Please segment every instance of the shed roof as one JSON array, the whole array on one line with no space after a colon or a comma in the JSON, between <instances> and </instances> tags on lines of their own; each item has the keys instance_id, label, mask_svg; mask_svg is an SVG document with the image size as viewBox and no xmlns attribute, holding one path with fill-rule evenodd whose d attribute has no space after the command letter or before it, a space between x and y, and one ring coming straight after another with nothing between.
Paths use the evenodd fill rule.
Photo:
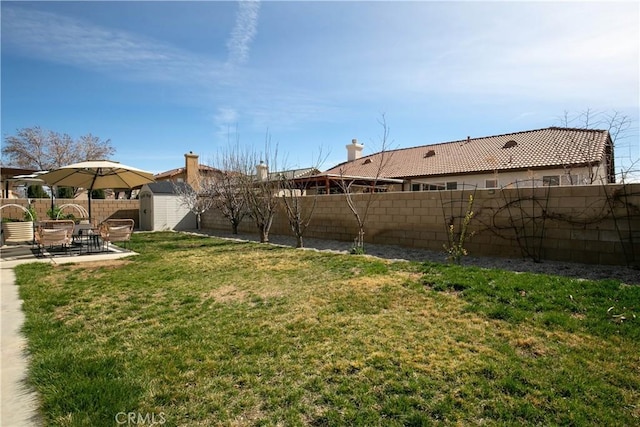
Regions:
<instances>
[{"instance_id":1,"label":"shed roof","mask_svg":"<svg viewBox=\"0 0 640 427\"><path fill-rule=\"evenodd\" d=\"M146 185L149 189L149 190L155 194L176 194L176 188L190 188L189 184L184 182L174 183L170 181L160 181L147 184Z\"/></svg>"},{"instance_id":2,"label":"shed roof","mask_svg":"<svg viewBox=\"0 0 640 427\"><path fill-rule=\"evenodd\" d=\"M390 178L404 178L475 173L500 170L519 170L562 167L568 165L594 164L603 160L610 139L608 131L551 127L542 129L478 138L470 138L462 140L387 151L383 153L377 153L337 165L324 173L331 174L343 174L361 176L376 176L381 162L385 164L379 176Z\"/></svg>"}]
</instances>

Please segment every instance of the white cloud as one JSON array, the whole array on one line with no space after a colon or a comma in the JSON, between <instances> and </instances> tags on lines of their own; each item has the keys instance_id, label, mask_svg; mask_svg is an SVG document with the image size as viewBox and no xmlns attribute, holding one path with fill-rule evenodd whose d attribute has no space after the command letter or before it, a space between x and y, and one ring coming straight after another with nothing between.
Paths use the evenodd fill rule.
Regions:
<instances>
[{"instance_id":1,"label":"white cloud","mask_svg":"<svg viewBox=\"0 0 640 427\"><path fill-rule=\"evenodd\" d=\"M631 3L515 3L420 3L427 8L421 15L424 23L401 14L414 9L398 7L399 12L394 14L399 25L376 30L374 45L364 44L351 51L348 44L331 56L334 65L341 62L350 66L341 68L339 75L325 74L335 84L341 84L352 93L360 88L371 99L395 98L399 93L409 97L444 96L492 100L507 99L586 102L592 105L637 105L639 62L638 6ZM432 17L440 17L439 22L428 22Z\"/></svg>"},{"instance_id":2,"label":"white cloud","mask_svg":"<svg viewBox=\"0 0 640 427\"><path fill-rule=\"evenodd\" d=\"M227 42L228 52L228 63L231 65L237 65L245 63L249 57L250 45L254 38L257 32L257 26L259 17L260 3L256 0L240 0L239 7L236 17L235 25Z\"/></svg>"},{"instance_id":3,"label":"white cloud","mask_svg":"<svg viewBox=\"0 0 640 427\"><path fill-rule=\"evenodd\" d=\"M228 107L219 107L214 115L213 119L216 131L216 135L218 139L232 138L236 132L236 126L238 125L239 117L238 111L234 108Z\"/></svg>"},{"instance_id":4,"label":"white cloud","mask_svg":"<svg viewBox=\"0 0 640 427\"><path fill-rule=\"evenodd\" d=\"M234 108L224 107L219 108L215 117L216 122L218 122L227 125L235 124L238 119L238 113Z\"/></svg>"},{"instance_id":5,"label":"white cloud","mask_svg":"<svg viewBox=\"0 0 640 427\"><path fill-rule=\"evenodd\" d=\"M3 45L15 49L21 54L81 68L119 74L121 78L143 78L147 80L180 82L212 79L221 68L221 64L161 42L144 38L135 34L94 25L54 13L23 9L18 7L5 7L3 11Z\"/></svg>"}]
</instances>

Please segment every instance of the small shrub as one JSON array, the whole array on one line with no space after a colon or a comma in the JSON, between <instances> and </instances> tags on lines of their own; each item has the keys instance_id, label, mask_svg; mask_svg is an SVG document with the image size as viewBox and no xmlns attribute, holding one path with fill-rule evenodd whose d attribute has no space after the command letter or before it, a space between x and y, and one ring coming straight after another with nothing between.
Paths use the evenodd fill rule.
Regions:
<instances>
[{"instance_id":1,"label":"small shrub","mask_svg":"<svg viewBox=\"0 0 640 427\"><path fill-rule=\"evenodd\" d=\"M350 250L350 254L359 255L367 254L364 247L364 243L362 238L361 235L355 239L354 240L354 244Z\"/></svg>"},{"instance_id":2,"label":"small shrub","mask_svg":"<svg viewBox=\"0 0 640 427\"><path fill-rule=\"evenodd\" d=\"M357 246L353 246L350 251L350 254L358 255L362 255L366 254L364 247Z\"/></svg>"},{"instance_id":3,"label":"small shrub","mask_svg":"<svg viewBox=\"0 0 640 427\"><path fill-rule=\"evenodd\" d=\"M37 214L35 208L32 204L28 204L30 205L26 208L27 210L24 214L24 221L37 221Z\"/></svg>"},{"instance_id":4,"label":"small shrub","mask_svg":"<svg viewBox=\"0 0 640 427\"><path fill-rule=\"evenodd\" d=\"M50 219L54 220L57 219L58 216L61 210L58 206L53 206L52 208L47 211L47 215Z\"/></svg>"},{"instance_id":5,"label":"small shrub","mask_svg":"<svg viewBox=\"0 0 640 427\"><path fill-rule=\"evenodd\" d=\"M448 244L443 245L448 255L448 260L460 265L462 257L468 255L468 252L464 246L466 239L473 236L474 232L469 232L468 229L469 224L474 216L473 207L474 200L472 195L470 195L466 213L463 219L459 233L456 233L452 219L448 229Z\"/></svg>"}]
</instances>

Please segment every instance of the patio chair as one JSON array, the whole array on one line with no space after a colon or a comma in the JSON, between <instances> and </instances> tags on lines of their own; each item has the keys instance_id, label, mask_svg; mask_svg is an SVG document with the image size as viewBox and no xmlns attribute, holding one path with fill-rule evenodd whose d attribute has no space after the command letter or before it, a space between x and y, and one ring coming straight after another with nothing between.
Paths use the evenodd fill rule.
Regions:
<instances>
[{"instance_id":1,"label":"patio chair","mask_svg":"<svg viewBox=\"0 0 640 427\"><path fill-rule=\"evenodd\" d=\"M74 220L44 220L39 222L39 226L45 229L64 229L68 231L71 236L74 230L75 224Z\"/></svg>"},{"instance_id":2,"label":"patio chair","mask_svg":"<svg viewBox=\"0 0 640 427\"><path fill-rule=\"evenodd\" d=\"M36 243L41 255L43 255L45 248L51 248L55 246L61 246L69 254L69 248L72 242L72 232L67 228L46 228L41 225L38 226L34 235Z\"/></svg>"},{"instance_id":3,"label":"patio chair","mask_svg":"<svg viewBox=\"0 0 640 427\"><path fill-rule=\"evenodd\" d=\"M130 238L134 228L135 223L133 219L108 219L102 223L99 229L101 238L106 248L109 243L118 242L122 242L125 249L130 240Z\"/></svg>"}]
</instances>

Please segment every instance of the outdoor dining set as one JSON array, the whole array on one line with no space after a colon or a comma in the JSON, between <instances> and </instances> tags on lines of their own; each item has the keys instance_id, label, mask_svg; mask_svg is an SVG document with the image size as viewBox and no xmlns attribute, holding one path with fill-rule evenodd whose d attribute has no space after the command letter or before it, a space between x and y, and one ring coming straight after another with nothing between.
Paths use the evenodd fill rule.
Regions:
<instances>
[{"instance_id":1,"label":"outdoor dining set","mask_svg":"<svg viewBox=\"0 0 640 427\"><path fill-rule=\"evenodd\" d=\"M124 246L128 245L134 226L134 219L109 219L96 226L87 222L77 224L72 220L48 220L39 222L34 232L34 242L42 256L47 251L60 250L67 254L77 253L84 254L108 251L111 243L119 242Z\"/></svg>"},{"instance_id":2,"label":"outdoor dining set","mask_svg":"<svg viewBox=\"0 0 640 427\"><path fill-rule=\"evenodd\" d=\"M42 171L31 177L13 177L17 181L25 180L31 183L47 185L51 192L52 213L54 210L53 197L54 189L60 186L86 190L88 211L74 203L62 205L58 208L59 212L66 206L79 209L84 218L92 218L92 191L100 189L133 189L154 181L153 174L149 172L108 160L91 160L72 164L49 171ZM67 219L53 219L38 222L34 228L34 243L42 254L47 250L62 249L65 253L77 252L84 253L103 252L109 250L111 242L128 243L134 227L134 219L108 219L99 224L93 224L88 220L77 222ZM18 205L22 210L27 209Z\"/></svg>"}]
</instances>

